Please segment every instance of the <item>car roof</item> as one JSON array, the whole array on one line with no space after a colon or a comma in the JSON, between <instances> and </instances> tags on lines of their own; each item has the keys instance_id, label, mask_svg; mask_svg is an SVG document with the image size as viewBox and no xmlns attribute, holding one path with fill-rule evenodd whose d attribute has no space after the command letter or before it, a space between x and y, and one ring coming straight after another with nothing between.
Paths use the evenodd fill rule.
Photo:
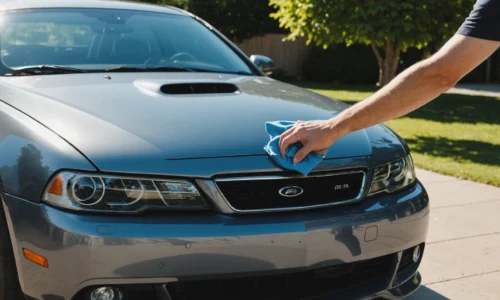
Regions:
<instances>
[{"instance_id":1,"label":"car roof","mask_svg":"<svg viewBox=\"0 0 500 300\"><path fill-rule=\"evenodd\" d=\"M91 8L114 9L137 10L143 11L167 13L179 15L187 15L184 11L171 7L148 4L138 3L123 1L101 0L0 0L0 11L43 8Z\"/></svg>"}]
</instances>

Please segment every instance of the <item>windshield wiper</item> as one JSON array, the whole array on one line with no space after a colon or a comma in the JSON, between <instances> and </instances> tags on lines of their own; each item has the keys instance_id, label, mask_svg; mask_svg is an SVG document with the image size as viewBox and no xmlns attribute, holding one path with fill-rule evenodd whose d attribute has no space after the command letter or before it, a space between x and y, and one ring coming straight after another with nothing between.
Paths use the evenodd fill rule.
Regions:
<instances>
[{"instance_id":1,"label":"windshield wiper","mask_svg":"<svg viewBox=\"0 0 500 300\"><path fill-rule=\"evenodd\" d=\"M199 71L190 68L178 67L156 67L152 68L148 67L135 67L119 66L121 67L112 68L104 70L104 72L192 72Z\"/></svg>"},{"instance_id":2,"label":"windshield wiper","mask_svg":"<svg viewBox=\"0 0 500 300\"><path fill-rule=\"evenodd\" d=\"M214 70L199 68L175 67L170 66L150 67L135 67L121 66L104 70L86 70L64 66L50 65L41 65L37 66L32 66L14 69L9 73L5 74L5 76L16 76L39 75L64 74L86 73L103 72L195 72L216 73L220 73L244 75L252 75L254 74L243 71L233 72Z\"/></svg>"},{"instance_id":3,"label":"windshield wiper","mask_svg":"<svg viewBox=\"0 0 500 300\"><path fill-rule=\"evenodd\" d=\"M133 67L122 66L105 70L103 72L193 72L216 73L236 74L241 75L253 75L252 73L244 72L246 71L233 72L214 70L200 68L184 67L161 66L159 67Z\"/></svg>"},{"instance_id":4,"label":"windshield wiper","mask_svg":"<svg viewBox=\"0 0 500 300\"><path fill-rule=\"evenodd\" d=\"M15 69L10 73L4 75L7 76L15 76L36 75L64 74L87 73L87 71L81 69L63 66L47 65L42 65L38 66L32 66Z\"/></svg>"}]
</instances>

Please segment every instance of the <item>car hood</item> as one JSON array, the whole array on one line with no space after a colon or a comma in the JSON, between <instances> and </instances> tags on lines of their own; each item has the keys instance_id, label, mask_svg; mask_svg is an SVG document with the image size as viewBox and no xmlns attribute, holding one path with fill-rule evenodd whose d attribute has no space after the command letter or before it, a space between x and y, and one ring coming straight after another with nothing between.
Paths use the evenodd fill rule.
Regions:
<instances>
[{"instance_id":1,"label":"car hood","mask_svg":"<svg viewBox=\"0 0 500 300\"><path fill-rule=\"evenodd\" d=\"M2 100L27 114L55 132L83 153L100 168L113 171L108 162L118 160L124 162L131 157L156 158L176 160L222 157L265 155L263 148L270 138L265 130L265 121L325 119L331 118L347 107L345 104L294 86L265 77L255 77L221 74L195 73L94 73L88 74L13 77L4 77L0 82L2 86L0 96ZM362 130L344 136L328 150L325 158L341 158L371 155L372 147L366 131ZM169 95L160 92L161 85L175 83L200 83L231 83L237 86L242 93Z\"/></svg>"}]
</instances>

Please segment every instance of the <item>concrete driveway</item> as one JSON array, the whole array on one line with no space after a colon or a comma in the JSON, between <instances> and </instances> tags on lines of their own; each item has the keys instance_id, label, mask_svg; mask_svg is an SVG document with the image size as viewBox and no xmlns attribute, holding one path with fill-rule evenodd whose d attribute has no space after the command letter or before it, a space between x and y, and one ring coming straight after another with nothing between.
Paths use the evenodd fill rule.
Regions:
<instances>
[{"instance_id":1,"label":"concrete driveway","mask_svg":"<svg viewBox=\"0 0 500 300\"><path fill-rule=\"evenodd\" d=\"M500 84L458 84L453 88L446 92L448 93L457 94L474 95L494 97L500 97Z\"/></svg>"},{"instance_id":2,"label":"concrete driveway","mask_svg":"<svg viewBox=\"0 0 500 300\"><path fill-rule=\"evenodd\" d=\"M500 188L449 177L422 170L417 170L418 178L423 182L429 193L431 205L431 221L428 239L421 270L423 278L423 287L407 300L476 299L500 299Z\"/></svg>"}]
</instances>

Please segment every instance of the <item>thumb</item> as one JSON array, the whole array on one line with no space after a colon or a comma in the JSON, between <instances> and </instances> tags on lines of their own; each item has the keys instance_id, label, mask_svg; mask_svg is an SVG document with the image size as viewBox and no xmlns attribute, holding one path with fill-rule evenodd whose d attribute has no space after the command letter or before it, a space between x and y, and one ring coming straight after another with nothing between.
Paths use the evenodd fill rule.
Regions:
<instances>
[{"instance_id":1,"label":"thumb","mask_svg":"<svg viewBox=\"0 0 500 300\"><path fill-rule=\"evenodd\" d=\"M294 164L300 163L311 151L310 147L308 145L304 145L295 155L293 160Z\"/></svg>"}]
</instances>

